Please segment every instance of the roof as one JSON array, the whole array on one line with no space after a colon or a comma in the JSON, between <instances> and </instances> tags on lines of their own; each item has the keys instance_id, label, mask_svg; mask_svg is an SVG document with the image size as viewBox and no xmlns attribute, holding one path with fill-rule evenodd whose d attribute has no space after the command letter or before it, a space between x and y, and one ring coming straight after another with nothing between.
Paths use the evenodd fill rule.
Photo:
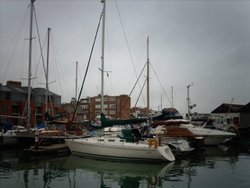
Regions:
<instances>
[{"instance_id":1,"label":"roof","mask_svg":"<svg viewBox=\"0 0 250 188\"><path fill-rule=\"evenodd\" d=\"M5 92L12 92L22 94L28 94L28 87L26 86L21 86L23 87L12 85L5 85L5 86L1 84L0 91ZM38 94L42 95L45 95L46 93L46 89L44 88L32 88L31 90L31 94L40 95ZM61 96L50 91L48 91L48 95L55 96Z\"/></svg>"},{"instance_id":2,"label":"roof","mask_svg":"<svg viewBox=\"0 0 250 188\"><path fill-rule=\"evenodd\" d=\"M241 108L245 106L246 105L234 104L224 103L222 104L211 112L212 113L235 113L240 112Z\"/></svg>"},{"instance_id":3,"label":"roof","mask_svg":"<svg viewBox=\"0 0 250 188\"><path fill-rule=\"evenodd\" d=\"M0 90L0 91L5 92L12 92L12 91L9 87L1 85Z\"/></svg>"},{"instance_id":4,"label":"roof","mask_svg":"<svg viewBox=\"0 0 250 188\"><path fill-rule=\"evenodd\" d=\"M250 112L250 101L249 103L245 105L245 106L240 109L240 112Z\"/></svg>"},{"instance_id":5,"label":"roof","mask_svg":"<svg viewBox=\"0 0 250 188\"><path fill-rule=\"evenodd\" d=\"M46 89L44 88L34 88L31 90L35 93L33 94L40 94L45 95L46 93ZM50 91L48 91L48 95L52 95L56 96L54 95L58 96L60 96Z\"/></svg>"},{"instance_id":6,"label":"roof","mask_svg":"<svg viewBox=\"0 0 250 188\"><path fill-rule=\"evenodd\" d=\"M28 87L19 87L7 86L10 88L19 93L23 94L27 94L28 92Z\"/></svg>"}]
</instances>

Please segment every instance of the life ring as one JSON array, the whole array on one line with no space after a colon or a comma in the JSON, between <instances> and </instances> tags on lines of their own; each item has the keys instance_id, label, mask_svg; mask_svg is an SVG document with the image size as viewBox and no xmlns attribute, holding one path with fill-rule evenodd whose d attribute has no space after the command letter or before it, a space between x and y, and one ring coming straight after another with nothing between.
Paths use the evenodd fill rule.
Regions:
<instances>
[{"instance_id":1,"label":"life ring","mask_svg":"<svg viewBox=\"0 0 250 188\"><path fill-rule=\"evenodd\" d=\"M154 147L156 149L158 146L159 145L157 140L153 139L152 139L150 140L149 141L149 147Z\"/></svg>"}]
</instances>

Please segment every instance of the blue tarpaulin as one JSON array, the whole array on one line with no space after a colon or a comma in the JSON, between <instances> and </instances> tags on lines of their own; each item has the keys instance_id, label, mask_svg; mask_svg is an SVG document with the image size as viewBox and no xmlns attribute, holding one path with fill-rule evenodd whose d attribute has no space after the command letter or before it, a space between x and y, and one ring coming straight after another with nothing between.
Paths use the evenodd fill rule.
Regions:
<instances>
[{"instance_id":1,"label":"blue tarpaulin","mask_svg":"<svg viewBox=\"0 0 250 188\"><path fill-rule=\"evenodd\" d=\"M38 124L37 127L39 129L45 128L45 123L40 123L42 124Z\"/></svg>"}]
</instances>

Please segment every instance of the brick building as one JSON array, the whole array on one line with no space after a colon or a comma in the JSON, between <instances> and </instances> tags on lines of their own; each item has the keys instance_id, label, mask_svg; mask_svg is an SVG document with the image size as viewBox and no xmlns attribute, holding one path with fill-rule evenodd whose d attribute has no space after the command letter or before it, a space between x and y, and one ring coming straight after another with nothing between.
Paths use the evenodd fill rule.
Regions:
<instances>
[{"instance_id":1,"label":"brick building","mask_svg":"<svg viewBox=\"0 0 250 188\"><path fill-rule=\"evenodd\" d=\"M27 114L27 110L26 106L28 94L28 87L22 86L21 82L15 81L7 81L7 85L2 85L0 82L0 123L10 123L16 125L21 124L25 126L26 124L26 120ZM32 127L37 124L45 121L45 112L46 90L43 88L32 88L31 95L31 125ZM51 114L59 112L61 107L61 96L49 91L48 94L48 100L49 104L48 106L48 110Z\"/></svg>"},{"instance_id":2,"label":"brick building","mask_svg":"<svg viewBox=\"0 0 250 188\"><path fill-rule=\"evenodd\" d=\"M105 95L104 98L104 114L113 118L118 119L122 119L129 118L131 114L130 112L131 98L127 95L111 96ZM94 120L101 112L101 95L97 95L99 96L90 97L83 99L80 100L80 106L82 110L82 114L83 114L85 120Z\"/></svg>"}]
</instances>

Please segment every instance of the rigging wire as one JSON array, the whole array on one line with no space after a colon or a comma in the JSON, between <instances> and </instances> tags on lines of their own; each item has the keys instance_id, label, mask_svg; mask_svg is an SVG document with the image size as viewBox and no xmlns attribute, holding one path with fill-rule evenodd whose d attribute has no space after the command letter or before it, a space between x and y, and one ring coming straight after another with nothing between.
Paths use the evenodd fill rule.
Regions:
<instances>
[{"instance_id":1,"label":"rigging wire","mask_svg":"<svg viewBox=\"0 0 250 188\"><path fill-rule=\"evenodd\" d=\"M144 66L141 71L140 74L137 79L130 93L129 92L129 96L130 98L132 94L135 88L135 87L137 84L146 66L146 62L144 65ZM121 108L119 114L120 117L122 111L126 105L129 100L130 99L127 99L124 104ZM140 89L143 90L143 87Z\"/></svg>"},{"instance_id":2,"label":"rigging wire","mask_svg":"<svg viewBox=\"0 0 250 188\"><path fill-rule=\"evenodd\" d=\"M55 70L55 74L58 82L59 84L59 88L62 92L63 91L62 86L63 85L63 87L67 87L66 90L69 91L71 90L69 89L67 84L64 84L64 86L61 82L61 79L63 83L67 83L64 78L66 78L59 73L64 71L61 70L63 70L60 63L59 64L60 60L60 58L58 61L58 57L56 55L55 45L53 32L51 32L51 42L52 52L54 59L55 63L52 65L55 65L55 68L52 70Z\"/></svg>"},{"instance_id":3,"label":"rigging wire","mask_svg":"<svg viewBox=\"0 0 250 188\"><path fill-rule=\"evenodd\" d=\"M16 35L13 47L10 47L9 46L9 50L7 50L11 52L7 53L6 54L4 58L4 59L9 59L7 58L8 54L11 54L8 56L10 56L9 60L7 61L5 62L7 62L7 66L5 72L4 70L3 75L1 79L1 83L3 83L4 79L5 81L6 75L7 73L14 57L14 52L17 46L17 44L20 38L21 34L24 29L25 23L27 19L29 11L29 8L28 8L25 15L24 19L22 23L22 26L20 30L16 32L15 37ZM12 48L12 50L10 49Z\"/></svg>"},{"instance_id":4,"label":"rigging wire","mask_svg":"<svg viewBox=\"0 0 250 188\"><path fill-rule=\"evenodd\" d=\"M45 77L48 78L47 75L48 73L46 69L45 64L43 53L41 42L40 34L38 24L36 13L35 6L34 7L34 12L36 27L38 36L39 46L41 56L40 56L42 59L42 63ZM51 110L51 114L54 115L54 112L52 104L51 95L49 95ZM48 38L48 33L47 31L45 39ZM38 61L37 68L40 61L40 57L39 59L39 63ZM48 86L48 92L49 90L49 84ZM45 45L45 42L44 43Z\"/></svg>"},{"instance_id":5,"label":"rigging wire","mask_svg":"<svg viewBox=\"0 0 250 188\"><path fill-rule=\"evenodd\" d=\"M132 63L134 72L136 77L138 77L138 75L136 69L135 62L133 58L132 52L128 41L128 37L126 33L124 24L122 20L122 19L118 6L117 0L115 0L116 10L117 8L118 16L122 27L123 35L124 33L125 40L128 50L130 59ZM139 82L138 85L140 88L141 90L141 86Z\"/></svg>"},{"instance_id":6,"label":"rigging wire","mask_svg":"<svg viewBox=\"0 0 250 188\"><path fill-rule=\"evenodd\" d=\"M161 88L166 96L171 106L171 101L167 94L167 93L162 84L160 81L159 77L158 76L151 63L150 64L150 65L159 83Z\"/></svg>"},{"instance_id":7,"label":"rigging wire","mask_svg":"<svg viewBox=\"0 0 250 188\"><path fill-rule=\"evenodd\" d=\"M134 107L136 107L137 104L141 95L144 88L146 84L147 80L146 78L143 84L142 88L137 99Z\"/></svg>"},{"instance_id":8,"label":"rigging wire","mask_svg":"<svg viewBox=\"0 0 250 188\"><path fill-rule=\"evenodd\" d=\"M119 18L119 19L121 23L122 28L124 35L126 44L128 48L129 53L131 61L133 65L134 71L137 77L137 74L134 61L132 56L132 52L130 47L129 45L128 38L126 34L125 29L121 16L120 12L118 7L117 0L115 0L115 3Z\"/></svg>"},{"instance_id":9,"label":"rigging wire","mask_svg":"<svg viewBox=\"0 0 250 188\"><path fill-rule=\"evenodd\" d=\"M41 55L39 57L38 63L37 63L34 76L36 76L38 71L39 66L41 58L43 57L42 52L44 48L45 50L45 44L47 36L47 33L46 36L45 36L42 49L40 49L41 53ZM46 68L44 67L43 67L44 69ZM41 48L41 47L40 46L40 48ZM46 78L46 75L45 76Z\"/></svg>"},{"instance_id":10,"label":"rigging wire","mask_svg":"<svg viewBox=\"0 0 250 188\"><path fill-rule=\"evenodd\" d=\"M101 21L103 16L103 10L100 16L97 28L94 39L91 50L90 55L88 61L87 67L85 73L82 84L79 94L78 99L76 103L75 109L73 114L72 121L74 120L78 105L78 104L80 100L83 88L85 82L89 67L93 52L94 47L96 42L97 35L99 30Z\"/></svg>"},{"instance_id":11,"label":"rigging wire","mask_svg":"<svg viewBox=\"0 0 250 188\"><path fill-rule=\"evenodd\" d=\"M47 77L46 68L45 67L44 58L42 50L41 42L39 29L38 24L36 13L35 6L34 7L34 11L33 9L35 20L36 26L38 37L39 44L40 50L42 61L43 65L42 63L43 67L45 76Z\"/></svg>"}]
</instances>

